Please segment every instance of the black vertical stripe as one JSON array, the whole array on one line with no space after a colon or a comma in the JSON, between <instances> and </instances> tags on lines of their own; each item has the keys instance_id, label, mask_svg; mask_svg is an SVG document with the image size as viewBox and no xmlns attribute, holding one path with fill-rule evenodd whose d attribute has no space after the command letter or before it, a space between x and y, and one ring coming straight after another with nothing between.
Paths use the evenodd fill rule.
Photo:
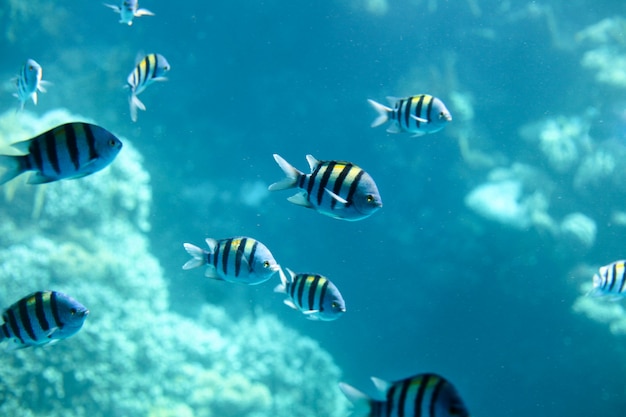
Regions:
<instances>
[{"instance_id":1,"label":"black vertical stripe","mask_svg":"<svg viewBox=\"0 0 626 417\"><path fill-rule=\"evenodd\" d=\"M610 279L610 285L608 289L609 293L611 291L616 281L617 273L617 263L613 263L611 270L612 274L611 272Z\"/></svg>"},{"instance_id":2,"label":"black vertical stripe","mask_svg":"<svg viewBox=\"0 0 626 417\"><path fill-rule=\"evenodd\" d=\"M252 272L252 269L254 264L256 251L258 246L258 242L259 241L253 240L253 245L250 251L250 253L248 259L249 268L249 272Z\"/></svg>"},{"instance_id":3,"label":"black vertical stripe","mask_svg":"<svg viewBox=\"0 0 626 417\"><path fill-rule=\"evenodd\" d=\"M55 323L56 327L61 328L63 328L63 323L60 317L59 312L59 308L57 298L57 294L55 291L51 291L50 294L50 309L52 313Z\"/></svg>"},{"instance_id":4,"label":"black vertical stripe","mask_svg":"<svg viewBox=\"0 0 626 417\"><path fill-rule=\"evenodd\" d=\"M3 333L5 338L9 338L10 336L10 334L8 328L8 324L6 323L4 323L0 328L1 329Z\"/></svg>"},{"instance_id":5,"label":"black vertical stripe","mask_svg":"<svg viewBox=\"0 0 626 417\"><path fill-rule=\"evenodd\" d=\"M312 173L308 175L307 194L309 201L311 201L311 192L315 184L316 180L316 178L318 174L322 168L322 166L326 166L325 163L318 163Z\"/></svg>"},{"instance_id":6,"label":"black vertical stripe","mask_svg":"<svg viewBox=\"0 0 626 417\"><path fill-rule=\"evenodd\" d=\"M393 383L395 384L392 384L387 392L386 399L387 399L386 404L386 409L385 411L386 417L390 417L392 416L392 412L395 405L394 402L394 398L395 392L397 388L398 383Z\"/></svg>"},{"instance_id":7,"label":"black vertical stripe","mask_svg":"<svg viewBox=\"0 0 626 417\"><path fill-rule=\"evenodd\" d=\"M242 239L241 239L237 248L236 254L235 257L235 277L239 276L241 266L243 258L245 255L244 251L248 239L244 238Z\"/></svg>"},{"instance_id":8,"label":"black vertical stripe","mask_svg":"<svg viewBox=\"0 0 626 417\"><path fill-rule=\"evenodd\" d=\"M70 159L76 170L80 169L80 152L78 146L76 134L73 123L71 123L66 125L66 140L67 148L70 158Z\"/></svg>"},{"instance_id":9,"label":"black vertical stripe","mask_svg":"<svg viewBox=\"0 0 626 417\"><path fill-rule=\"evenodd\" d=\"M302 275L304 276L300 276L300 280L297 283L298 286L297 291L297 295L295 300L297 305L301 308L304 306L303 303L303 295L307 281L306 276Z\"/></svg>"},{"instance_id":10,"label":"black vertical stripe","mask_svg":"<svg viewBox=\"0 0 626 417\"><path fill-rule=\"evenodd\" d=\"M319 311L321 312L324 310L323 305L323 301L325 298L328 286L329 286L329 282L328 279L324 279L324 281L322 285L322 288L320 292L319 303Z\"/></svg>"},{"instance_id":11,"label":"black vertical stripe","mask_svg":"<svg viewBox=\"0 0 626 417\"><path fill-rule=\"evenodd\" d=\"M411 127L410 126L410 121L411 109L413 98L414 97L408 97L405 103L404 116L404 126L407 128Z\"/></svg>"},{"instance_id":12,"label":"black vertical stripe","mask_svg":"<svg viewBox=\"0 0 626 417\"><path fill-rule=\"evenodd\" d=\"M419 118L423 118L421 115L422 108L425 97L425 95L420 95L416 107L415 112L415 116L417 116ZM419 120L415 120L417 128L419 128L421 123Z\"/></svg>"},{"instance_id":13,"label":"black vertical stripe","mask_svg":"<svg viewBox=\"0 0 626 417\"><path fill-rule=\"evenodd\" d=\"M350 185L350 187L347 197L346 195L346 200L347 202L346 207L352 205L353 201L353 199L362 176L364 175L364 171L361 169L359 169L359 172L355 177L353 181Z\"/></svg>"},{"instance_id":14,"label":"black vertical stripe","mask_svg":"<svg viewBox=\"0 0 626 417\"><path fill-rule=\"evenodd\" d=\"M341 188L345 180L345 179L353 167L352 163L348 163L343 167L345 168L341 171L336 180L332 191L336 194L340 195ZM337 199L333 199L331 203L331 210L332 208L333 210L337 203Z\"/></svg>"},{"instance_id":15,"label":"black vertical stripe","mask_svg":"<svg viewBox=\"0 0 626 417\"><path fill-rule=\"evenodd\" d=\"M433 387L433 392L431 396L431 401L429 405L429 417L436 417L436 407L438 400L439 395L442 391L446 383L446 381L442 378L438 378L438 380L434 388ZM454 404L454 399L453 399L450 405Z\"/></svg>"},{"instance_id":16,"label":"black vertical stripe","mask_svg":"<svg viewBox=\"0 0 626 417\"><path fill-rule=\"evenodd\" d=\"M141 83L142 85L146 85L148 81L148 80L153 78L154 74L153 75L154 70L153 66L151 64L151 59L153 55L154 54L147 55L144 59L146 63L145 69L146 67L145 73L141 79Z\"/></svg>"},{"instance_id":17,"label":"black vertical stripe","mask_svg":"<svg viewBox=\"0 0 626 417\"><path fill-rule=\"evenodd\" d=\"M45 315L44 307L43 293L38 291L35 295L35 305L36 309L35 310L38 323L42 330L46 333L50 328L50 326Z\"/></svg>"},{"instance_id":18,"label":"black vertical stripe","mask_svg":"<svg viewBox=\"0 0 626 417\"><path fill-rule=\"evenodd\" d=\"M432 110L433 104L435 100L434 97L430 97L430 100L427 107L426 116L427 116L426 118L430 124L431 120L432 122Z\"/></svg>"},{"instance_id":19,"label":"black vertical stripe","mask_svg":"<svg viewBox=\"0 0 626 417\"><path fill-rule=\"evenodd\" d=\"M57 148L56 132L64 129L64 125L60 127L49 131L44 134L44 138L47 158L52 167L57 174L61 174L61 168L60 170Z\"/></svg>"},{"instance_id":20,"label":"black vertical stripe","mask_svg":"<svg viewBox=\"0 0 626 417\"><path fill-rule=\"evenodd\" d=\"M411 385L411 380L407 378L402 385L398 401L397 409L398 408L397 416L400 417L404 417L404 411L407 394L408 391ZM412 416L406 416L409 417L414 417Z\"/></svg>"},{"instance_id":21,"label":"black vertical stripe","mask_svg":"<svg viewBox=\"0 0 626 417\"><path fill-rule=\"evenodd\" d=\"M34 160L35 166L39 172L43 172L43 163L42 152L41 148L40 143L43 138L44 137L40 136L35 138L31 144L29 148L30 154Z\"/></svg>"},{"instance_id":22,"label":"black vertical stripe","mask_svg":"<svg viewBox=\"0 0 626 417\"><path fill-rule=\"evenodd\" d=\"M84 123L81 123L82 125L89 152L89 161L96 159L98 157L98 153L95 146L96 140L95 135L92 129L92 125Z\"/></svg>"},{"instance_id":23,"label":"black vertical stripe","mask_svg":"<svg viewBox=\"0 0 626 417\"><path fill-rule=\"evenodd\" d=\"M421 405L423 402L426 389L428 385L428 382L431 376L430 374L426 374L421 377L421 379L417 394L415 398L414 407L415 408L414 417L421 417Z\"/></svg>"},{"instance_id":24,"label":"black vertical stripe","mask_svg":"<svg viewBox=\"0 0 626 417\"><path fill-rule=\"evenodd\" d=\"M333 169L336 164L334 161L330 161L326 166L325 164L325 169L321 179L320 178L319 187L317 191L317 206L321 205L321 203L324 193L324 191L327 185L331 175L332 175Z\"/></svg>"},{"instance_id":25,"label":"black vertical stripe","mask_svg":"<svg viewBox=\"0 0 626 417\"><path fill-rule=\"evenodd\" d=\"M313 275L309 277L313 278L307 290L308 292L308 310L315 310L317 309L315 305L315 298L316 290L320 280L320 276L318 275Z\"/></svg>"},{"instance_id":26,"label":"black vertical stripe","mask_svg":"<svg viewBox=\"0 0 626 417\"><path fill-rule=\"evenodd\" d=\"M11 309L7 311L8 321L12 331L13 335L13 336L18 338L23 345L24 341L24 340L21 334L20 328L18 324L17 319L15 315L14 309Z\"/></svg>"},{"instance_id":27,"label":"black vertical stripe","mask_svg":"<svg viewBox=\"0 0 626 417\"><path fill-rule=\"evenodd\" d=\"M620 286L618 292L618 293L622 293L623 290L626 282L626 270L624 270L620 277L621 279ZM625 267L626 269L626 264Z\"/></svg>"},{"instance_id":28,"label":"black vertical stripe","mask_svg":"<svg viewBox=\"0 0 626 417\"><path fill-rule=\"evenodd\" d=\"M222 270L225 276L228 274L228 259L232 243L232 239L227 239L224 244L224 246L222 256Z\"/></svg>"},{"instance_id":29,"label":"black vertical stripe","mask_svg":"<svg viewBox=\"0 0 626 417\"><path fill-rule=\"evenodd\" d=\"M25 299L21 299L18 303L19 318L23 328L29 336L32 341L37 340L31 320L29 315L28 308L28 302L30 298Z\"/></svg>"}]
</instances>

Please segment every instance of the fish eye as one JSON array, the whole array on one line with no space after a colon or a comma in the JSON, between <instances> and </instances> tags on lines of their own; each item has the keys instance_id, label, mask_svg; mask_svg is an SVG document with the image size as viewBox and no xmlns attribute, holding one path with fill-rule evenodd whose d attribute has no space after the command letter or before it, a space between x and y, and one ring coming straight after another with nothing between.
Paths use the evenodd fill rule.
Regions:
<instances>
[{"instance_id":1,"label":"fish eye","mask_svg":"<svg viewBox=\"0 0 626 417\"><path fill-rule=\"evenodd\" d=\"M268 268L270 266L270 262L266 260L266 261L263 262L263 266L264 268Z\"/></svg>"},{"instance_id":2,"label":"fish eye","mask_svg":"<svg viewBox=\"0 0 626 417\"><path fill-rule=\"evenodd\" d=\"M71 308L70 311L71 315L75 315L77 313L77 309L75 308Z\"/></svg>"},{"instance_id":3,"label":"fish eye","mask_svg":"<svg viewBox=\"0 0 626 417\"><path fill-rule=\"evenodd\" d=\"M116 144L116 140L114 139L110 139L109 142L108 141L110 147L114 147Z\"/></svg>"},{"instance_id":4,"label":"fish eye","mask_svg":"<svg viewBox=\"0 0 626 417\"><path fill-rule=\"evenodd\" d=\"M332 309L333 308L337 308L339 306L337 302L335 301L334 300L331 304Z\"/></svg>"},{"instance_id":5,"label":"fish eye","mask_svg":"<svg viewBox=\"0 0 626 417\"><path fill-rule=\"evenodd\" d=\"M34 68L31 64L28 68L29 71L33 71L34 69Z\"/></svg>"},{"instance_id":6,"label":"fish eye","mask_svg":"<svg viewBox=\"0 0 626 417\"><path fill-rule=\"evenodd\" d=\"M366 201L369 203L373 202L375 200L373 196L370 194L366 196Z\"/></svg>"}]
</instances>

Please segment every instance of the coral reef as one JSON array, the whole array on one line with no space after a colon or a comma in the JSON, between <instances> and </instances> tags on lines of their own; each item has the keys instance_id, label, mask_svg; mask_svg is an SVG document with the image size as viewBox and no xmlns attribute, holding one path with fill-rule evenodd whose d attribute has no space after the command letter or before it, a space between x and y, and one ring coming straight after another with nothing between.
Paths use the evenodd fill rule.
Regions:
<instances>
[{"instance_id":1,"label":"coral reef","mask_svg":"<svg viewBox=\"0 0 626 417\"><path fill-rule=\"evenodd\" d=\"M171 311L166 281L158 260L151 254L145 232L149 225L150 193L149 176L141 166L141 157L128 141L122 138L126 146L108 170L80 180L62 181L45 186L45 197L36 222L30 217L37 186L18 186L11 201L0 206L0 281L4 285L0 297L0 305L7 306L28 292L40 289L53 289L63 291L82 301L91 312L81 332L69 339L48 347L7 353L0 368L0 415L42 416L47 415L100 416L205 417L218 415L260 417L265 416L346 415L347 403L337 388L340 372L330 357L316 342L285 327L275 318L259 311L253 316L234 321L222 307L205 305L197 318L184 317ZM65 112L56 112L38 120L28 116L8 122L7 116L0 117L0 135L6 139L11 131L20 133L19 141L36 132L22 133L30 129L43 130L50 124L77 118ZM26 121L34 126L27 128L18 124Z\"/></svg>"},{"instance_id":2,"label":"coral reef","mask_svg":"<svg viewBox=\"0 0 626 417\"><path fill-rule=\"evenodd\" d=\"M581 44L592 48L585 52L582 59L582 65L596 72L596 81L616 87L626 88L626 43L624 40L623 32L626 27L626 19L618 17L604 19L597 23L590 26L579 32L576 36L577 41Z\"/></svg>"}]
</instances>

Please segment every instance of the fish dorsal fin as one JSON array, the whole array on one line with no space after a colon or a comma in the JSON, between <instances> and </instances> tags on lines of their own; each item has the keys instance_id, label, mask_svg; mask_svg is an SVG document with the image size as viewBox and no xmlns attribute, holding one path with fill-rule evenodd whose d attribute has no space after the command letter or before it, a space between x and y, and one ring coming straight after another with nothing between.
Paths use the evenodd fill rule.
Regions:
<instances>
[{"instance_id":1,"label":"fish dorsal fin","mask_svg":"<svg viewBox=\"0 0 626 417\"><path fill-rule=\"evenodd\" d=\"M313 205L307 200L307 196L306 192L300 192L288 198L287 200L294 204L309 208L313 208Z\"/></svg>"},{"instance_id":2,"label":"fish dorsal fin","mask_svg":"<svg viewBox=\"0 0 626 417\"><path fill-rule=\"evenodd\" d=\"M343 198L335 193L325 188L325 192L338 202L344 205L344 206L348 204L348 201Z\"/></svg>"},{"instance_id":3,"label":"fish dorsal fin","mask_svg":"<svg viewBox=\"0 0 626 417\"><path fill-rule=\"evenodd\" d=\"M319 162L315 157L310 154L307 154L306 157L308 163L310 168L311 172L313 172L315 168L319 163Z\"/></svg>"},{"instance_id":4,"label":"fish dorsal fin","mask_svg":"<svg viewBox=\"0 0 626 417\"><path fill-rule=\"evenodd\" d=\"M399 98L394 96L387 96L386 98L390 104L392 108L394 108L396 104L399 100Z\"/></svg>"},{"instance_id":5,"label":"fish dorsal fin","mask_svg":"<svg viewBox=\"0 0 626 417\"><path fill-rule=\"evenodd\" d=\"M289 268L285 268L287 271L289 275L289 281L287 281L291 283L294 282L295 276L296 278L296 273L295 273L291 270Z\"/></svg>"},{"instance_id":6,"label":"fish dorsal fin","mask_svg":"<svg viewBox=\"0 0 626 417\"><path fill-rule=\"evenodd\" d=\"M392 384L389 382L379 378L375 377L371 377L371 379L375 386L378 392L384 396L387 392Z\"/></svg>"}]
</instances>

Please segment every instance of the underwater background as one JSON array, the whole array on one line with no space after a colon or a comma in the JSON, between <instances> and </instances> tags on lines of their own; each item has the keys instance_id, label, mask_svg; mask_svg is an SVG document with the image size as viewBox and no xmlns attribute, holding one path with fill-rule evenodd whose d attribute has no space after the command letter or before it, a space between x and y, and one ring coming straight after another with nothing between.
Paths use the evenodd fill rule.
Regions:
<instances>
[{"instance_id":1,"label":"underwater background","mask_svg":"<svg viewBox=\"0 0 626 417\"><path fill-rule=\"evenodd\" d=\"M53 346L2 353L0 372L0 415L15 416L306 416L347 416L350 407L336 385L343 380L374 396L370 375L393 381L422 372L438 372L454 384L474 417L584 415L622 416L626 403L626 313L621 302L585 297L598 266L626 257L626 164L626 4L616 1L375 0L179 2L141 1L155 15L136 18L130 27L100 1L66 2L0 0L0 113L0 143L4 148L65 122L84 119L104 127L124 140L124 149L110 167L87 178L32 187L21 178L3 186L0 207L0 305L4 308L29 292L51 288L71 293L91 310L82 332ZM283 296L272 292L279 278L254 287L206 279L201 270L184 271L180 268L189 258L181 243L239 235L253 236L267 245L283 268L325 274L341 289L348 311L335 322L312 322L282 303ZM268 193L267 186L283 177L271 154L276 153L307 173L306 155L355 162L375 178L385 206L359 223L339 221L288 203L289 191ZM443 99L454 118L443 131L417 138L369 127L376 115L366 101L428 93ZM133 124L123 87L139 53L162 53L172 66L166 81L152 85L140 96L147 108ZM20 113L11 80L28 57L37 60L51 85Z\"/></svg>"}]
</instances>

